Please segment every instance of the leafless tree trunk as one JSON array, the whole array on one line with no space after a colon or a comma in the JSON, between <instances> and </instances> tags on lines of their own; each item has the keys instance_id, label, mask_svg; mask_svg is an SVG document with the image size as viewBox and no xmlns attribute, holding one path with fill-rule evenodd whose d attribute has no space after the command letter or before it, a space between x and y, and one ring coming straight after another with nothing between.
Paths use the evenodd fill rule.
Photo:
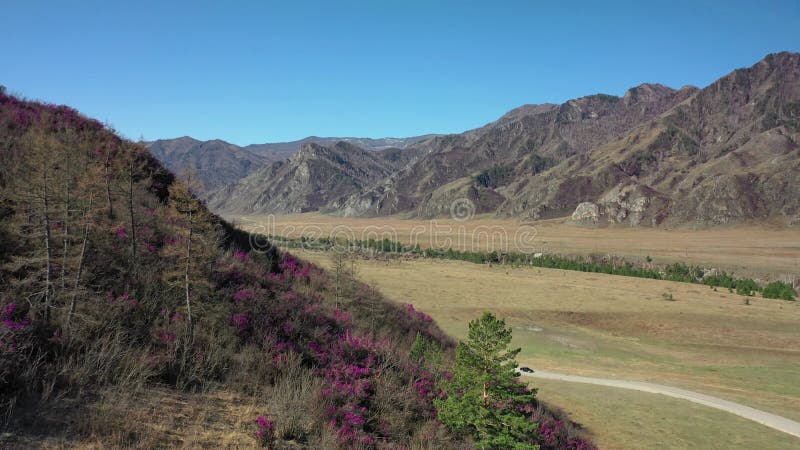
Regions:
<instances>
[{"instance_id":1,"label":"leafless tree trunk","mask_svg":"<svg viewBox=\"0 0 800 450\"><path fill-rule=\"evenodd\" d=\"M104 165L105 169L107 204L108 217L113 218L114 216L112 199L111 192L111 184L110 161L111 156L110 149L107 149L108 154L106 156L106 160Z\"/></svg>"},{"instance_id":2,"label":"leafless tree trunk","mask_svg":"<svg viewBox=\"0 0 800 450\"><path fill-rule=\"evenodd\" d=\"M335 291L335 307L339 309L343 298L343 280L346 269L346 256L342 253L338 251L334 251L332 258L334 275Z\"/></svg>"},{"instance_id":3,"label":"leafless tree trunk","mask_svg":"<svg viewBox=\"0 0 800 450\"><path fill-rule=\"evenodd\" d=\"M79 286L84 264L88 241L90 218L93 200L93 196L90 194L88 207L84 215L84 223L83 238L79 262L75 279L73 291L69 309L66 324L66 333L69 338L71 330L71 323L76 307Z\"/></svg>"},{"instance_id":4,"label":"leafless tree trunk","mask_svg":"<svg viewBox=\"0 0 800 450\"><path fill-rule=\"evenodd\" d=\"M45 322L49 321L50 309L52 301L51 289L52 277L52 257L53 251L51 243L51 226L49 218L49 198L48 187L49 179L47 170L43 170L43 221L45 236L46 257L45 272L44 314L44 318Z\"/></svg>"},{"instance_id":5,"label":"leafless tree trunk","mask_svg":"<svg viewBox=\"0 0 800 450\"><path fill-rule=\"evenodd\" d=\"M61 285L61 291L65 291L66 280L65 282L66 276L67 256L69 249L69 231L70 209L71 205L70 202L69 169L67 168L64 187L65 191L65 205L63 229L63 251L60 281Z\"/></svg>"},{"instance_id":6,"label":"leafless tree trunk","mask_svg":"<svg viewBox=\"0 0 800 450\"><path fill-rule=\"evenodd\" d=\"M190 340L193 335L193 322L191 306L190 287L190 277L191 255L192 249L193 227L193 213L190 209L189 214L189 226L187 244L187 249L185 269L185 278L184 282L185 286L185 297L187 312L187 317Z\"/></svg>"},{"instance_id":7,"label":"leafless tree trunk","mask_svg":"<svg viewBox=\"0 0 800 450\"><path fill-rule=\"evenodd\" d=\"M136 246L136 226L134 210L134 186L133 179L134 175L133 170L133 162L131 160L129 170L129 183L128 202L131 230L131 264L132 272L135 276L137 271Z\"/></svg>"}]
</instances>

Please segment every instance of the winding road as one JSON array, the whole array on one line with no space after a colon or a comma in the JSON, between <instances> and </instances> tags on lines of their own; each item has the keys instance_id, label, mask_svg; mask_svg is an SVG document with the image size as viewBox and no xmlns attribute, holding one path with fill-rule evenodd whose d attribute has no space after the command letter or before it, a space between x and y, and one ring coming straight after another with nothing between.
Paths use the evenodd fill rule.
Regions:
<instances>
[{"instance_id":1,"label":"winding road","mask_svg":"<svg viewBox=\"0 0 800 450\"><path fill-rule=\"evenodd\" d=\"M598 385L639 391L664 395L689 401L728 412L756 422L794 436L800 438L800 422L743 405L704 394L668 386L645 382L598 378L563 374L538 370L534 373L519 372L524 376L563 381Z\"/></svg>"}]
</instances>

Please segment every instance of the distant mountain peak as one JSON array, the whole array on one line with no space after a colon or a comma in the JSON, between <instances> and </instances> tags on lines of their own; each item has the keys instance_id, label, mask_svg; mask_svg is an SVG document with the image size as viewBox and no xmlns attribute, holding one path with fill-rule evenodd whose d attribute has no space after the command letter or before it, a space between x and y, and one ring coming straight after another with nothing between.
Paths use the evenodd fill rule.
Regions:
<instances>
[{"instance_id":1,"label":"distant mountain peak","mask_svg":"<svg viewBox=\"0 0 800 450\"><path fill-rule=\"evenodd\" d=\"M500 120L507 119L513 119L521 117L541 114L549 112L558 107L558 105L549 103L545 103L543 104L527 104L513 109L502 116Z\"/></svg>"}]
</instances>

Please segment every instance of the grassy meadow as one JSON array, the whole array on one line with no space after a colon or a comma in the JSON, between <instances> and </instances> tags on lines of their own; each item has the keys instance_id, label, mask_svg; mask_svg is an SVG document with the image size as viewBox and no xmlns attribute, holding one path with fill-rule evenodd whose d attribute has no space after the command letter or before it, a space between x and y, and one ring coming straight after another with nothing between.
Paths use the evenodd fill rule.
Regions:
<instances>
[{"instance_id":1,"label":"grassy meadow","mask_svg":"<svg viewBox=\"0 0 800 450\"><path fill-rule=\"evenodd\" d=\"M514 327L515 344L522 347L519 364L559 372L655 382L690 389L800 420L800 303L756 298L745 304L745 297L699 285L560 270L479 265L459 261L437 260L388 261L356 259L355 268L358 278L375 286L393 300L411 303L432 316L447 333L460 338L465 336L468 322L486 309L496 312ZM679 400L644 393L571 383L537 380L532 383L541 388L541 397L571 412L573 420L584 423L603 448L661 448L667 432L679 437L673 444L709 442L709 448L746 448L758 440L773 449L800 445L797 439L732 415ZM330 254L307 252L300 255L325 267L330 267ZM610 427L608 417L618 417ZM609 410L626 410L612 415Z\"/></svg>"},{"instance_id":2,"label":"grassy meadow","mask_svg":"<svg viewBox=\"0 0 800 450\"><path fill-rule=\"evenodd\" d=\"M798 444L797 438L722 411L674 398L615 388L550 380L536 380L535 385L539 388L538 399L569 411L569 417L591 431L596 444L602 449L635 449L639 450L664 449L756 449L787 450L796 449Z\"/></svg>"}]
</instances>

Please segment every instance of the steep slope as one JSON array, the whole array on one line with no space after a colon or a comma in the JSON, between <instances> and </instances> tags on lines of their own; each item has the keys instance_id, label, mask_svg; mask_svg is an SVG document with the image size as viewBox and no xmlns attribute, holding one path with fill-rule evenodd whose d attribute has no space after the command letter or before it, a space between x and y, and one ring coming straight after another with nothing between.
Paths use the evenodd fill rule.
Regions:
<instances>
[{"instance_id":1,"label":"steep slope","mask_svg":"<svg viewBox=\"0 0 800 450\"><path fill-rule=\"evenodd\" d=\"M175 139L154 141L145 143L150 152L171 171L181 177L185 176L190 171L202 187L203 192L207 193L237 181L261 167L268 162L267 158L221 140L199 141L189 137L184 137Z\"/></svg>"},{"instance_id":2,"label":"steep slope","mask_svg":"<svg viewBox=\"0 0 800 450\"><path fill-rule=\"evenodd\" d=\"M213 193L209 198L209 205L214 211L244 213L304 212L315 210L335 208L336 202L343 197L359 191L396 171L413 160L419 152L409 149L387 149L376 151L369 151L341 141L329 146L312 143L304 144L299 151L287 160L274 163L263 168L236 183Z\"/></svg>"},{"instance_id":3,"label":"steep slope","mask_svg":"<svg viewBox=\"0 0 800 450\"><path fill-rule=\"evenodd\" d=\"M335 277L270 245L262 236L252 236L235 229L212 214L143 147L124 140L69 108L19 100L0 91L0 304L0 448L206 448L231 447L381 449L410 448L452 449L471 448L470 438L454 434L438 422L433 400L446 398L440 382L448 378L455 345L428 316L409 305L394 304L346 272ZM526 421L538 425L521 440L544 448L592 449L534 399L518 406ZM318 155L358 154L344 142L334 152L315 145L308 148Z\"/></svg>"},{"instance_id":4,"label":"steep slope","mask_svg":"<svg viewBox=\"0 0 800 450\"><path fill-rule=\"evenodd\" d=\"M238 447L258 446L259 439L282 448L389 448L424 440L442 448L462 448L464 441L435 424L433 374L407 352L417 335L449 352L453 345L425 315L382 299L375 291L347 277L347 286L334 286L326 273L228 226L207 212L143 147L127 142L71 109L23 101L0 94L0 345L1 448L84 447L123 448L216 447L222 443L181 418L171 422L163 413L192 414L182 404L198 405L211 411L201 422ZM217 406L224 399L246 399L248 406L233 410Z\"/></svg>"},{"instance_id":5,"label":"steep slope","mask_svg":"<svg viewBox=\"0 0 800 450\"><path fill-rule=\"evenodd\" d=\"M800 156L797 144L800 88L800 54L782 53L769 56L749 69L739 69L701 90L691 87L675 90L659 85L642 85L628 91L623 97L596 95L569 101L561 105L531 105L518 108L485 127L461 134L434 138L416 146L425 153L418 161L360 193L354 194L344 202L338 213L357 216L383 215L404 212L423 218L447 213L454 199L469 198L479 212L495 212L501 216L526 218L571 217L578 223L626 223L632 225L714 225L740 221L774 219L788 223L800 221Z\"/></svg>"}]
</instances>

